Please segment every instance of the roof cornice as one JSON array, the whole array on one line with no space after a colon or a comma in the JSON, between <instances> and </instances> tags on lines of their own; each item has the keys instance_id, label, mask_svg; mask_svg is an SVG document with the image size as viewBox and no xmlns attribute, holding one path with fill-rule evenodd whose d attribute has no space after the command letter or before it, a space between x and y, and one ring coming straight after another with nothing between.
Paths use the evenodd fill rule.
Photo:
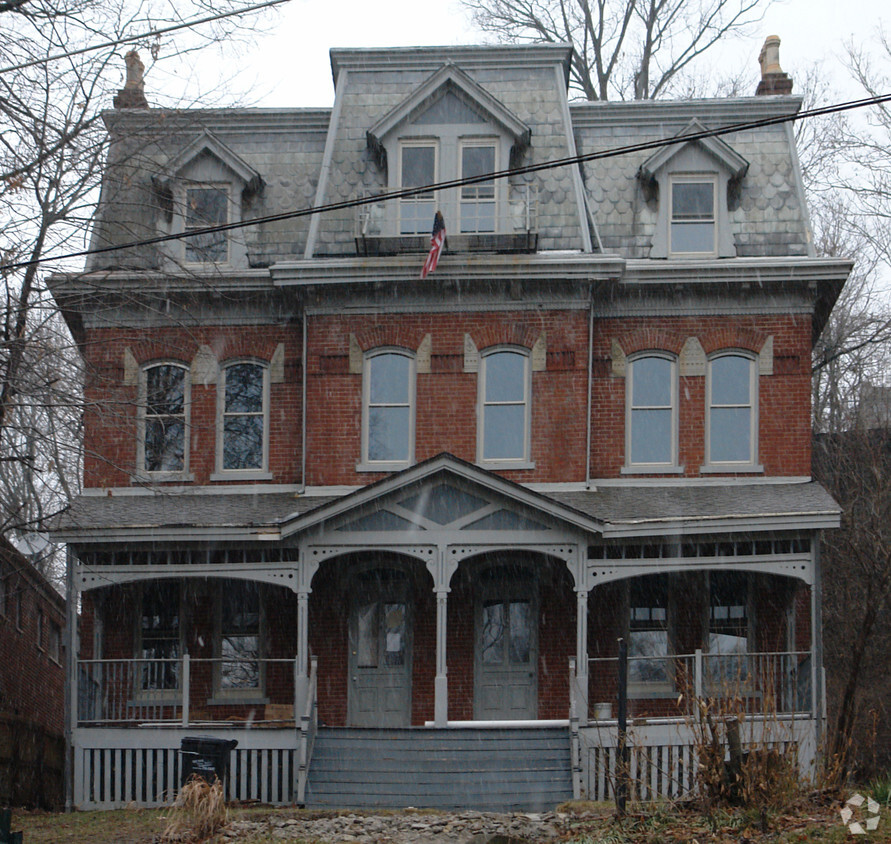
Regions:
<instances>
[{"instance_id":1,"label":"roof cornice","mask_svg":"<svg viewBox=\"0 0 891 844\"><path fill-rule=\"evenodd\" d=\"M622 282L626 285L667 285L688 284L692 286L703 286L716 283L737 283L761 284L789 282L843 284L853 267L853 260L840 258L813 258L805 256L792 257L749 257L722 259L677 260L673 259L633 259L626 262Z\"/></svg>"}]
</instances>

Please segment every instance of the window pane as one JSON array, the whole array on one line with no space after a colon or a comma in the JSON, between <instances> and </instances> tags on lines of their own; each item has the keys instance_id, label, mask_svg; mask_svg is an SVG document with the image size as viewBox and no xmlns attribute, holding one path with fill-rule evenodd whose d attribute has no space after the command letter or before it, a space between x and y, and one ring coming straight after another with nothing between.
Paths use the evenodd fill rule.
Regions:
<instances>
[{"instance_id":1,"label":"window pane","mask_svg":"<svg viewBox=\"0 0 891 844\"><path fill-rule=\"evenodd\" d=\"M225 390L225 411L231 413L258 413L263 411L263 367L253 364L238 364L226 367Z\"/></svg>"},{"instance_id":2,"label":"window pane","mask_svg":"<svg viewBox=\"0 0 891 844\"><path fill-rule=\"evenodd\" d=\"M370 380L369 398L372 404L389 404L408 403L409 397L409 382L410 360L406 355L392 354L383 354L371 358L369 362Z\"/></svg>"},{"instance_id":3,"label":"window pane","mask_svg":"<svg viewBox=\"0 0 891 844\"><path fill-rule=\"evenodd\" d=\"M378 656L379 604L375 602L357 608L357 663L358 667L378 667Z\"/></svg>"},{"instance_id":4,"label":"window pane","mask_svg":"<svg viewBox=\"0 0 891 844\"><path fill-rule=\"evenodd\" d=\"M710 462L748 462L752 459L751 454L751 412L749 408L712 408L710 412Z\"/></svg>"},{"instance_id":5,"label":"window pane","mask_svg":"<svg viewBox=\"0 0 891 844\"><path fill-rule=\"evenodd\" d=\"M462 177L468 177L482 176L495 170L495 150L494 146L463 146L462 151Z\"/></svg>"},{"instance_id":6,"label":"window pane","mask_svg":"<svg viewBox=\"0 0 891 844\"><path fill-rule=\"evenodd\" d=\"M263 464L263 435L264 421L263 416L252 416L227 417L224 422L223 441L223 469L229 470L238 469L261 469Z\"/></svg>"},{"instance_id":7,"label":"window pane","mask_svg":"<svg viewBox=\"0 0 891 844\"><path fill-rule=\"evenodd\" d=\"M746 405L750 404L750 376L752 363L750 359L739 356L727 355L713 359L710 364L711 368L711 401L713 405L742 404Z\"/></svg>"},{"instance_id":8,"label":"window pane","mask_svg":"<svg viewBox=\"0 0 891 844\"><path fill-rule=\"evenodd\" d=\"M468 202L464 200L461 204L461 233L489 233L495 231L495 203L490 201Z\"/></svg>"},{"instance_id":9,"label":"window pane","mask_svg":"<svg viewBox=\"0 0 891 844\"><path fill-rule=\"evenodd\" d=\"M517 401L521 402L525 400L525 356L515 352L500 352L486 356L484 360L485 370L485 402L491 402Z\"/></svg>"},{"instance_id":10,"label":"window pane","mask_svg":"<svg viewBox=\"0 0 891 844\"><path fill-rule=\"evenodd\" d=\"M628 678L630 682L645 683L668 682L668 669L667 660L659 659L639 659L643 657L663 657L668 655L668 635L666 630L630 630L629 635L628 660Z\"/></svg>"},{"instance_id":11,"label":"window pane","mask_svg":"<svg viewBox=\"0 0 891 844\"><path fill-rule=\"evenodd\" d=\"M370 407L368 413L368 459L372 461L405 461L409 459L410 407Z\"/></svg>"},{"instance_id":12,"label":"window pane","mask_svg":"<svg viewBox=\"0 0 891 844\"><path fill-rule=\"evenodd\" d=\"M699 222L691 223L673 222L671 226L671 251L677 253L714 252L715 233L714 223Z\"/></svg>"},{"instance_id":13,"label":"window pane","mask_svg":"<svg viewBox=\"0 0 891 844\"><path fill-rule=\"evenodd\" d=\"M167 418L147 419L145 425L145 470L150 472L159 471L182 471L184 467L185 426L182 418Z\"/></svg>"},{"instance_id":14,"label":"window pane","mask_svg":"<svg viewBox=\"0 0 891 844\"><path fill-rule=\"evenodd\" d=\"M435 148L431 146L407 146L402 148L402 187L406 188L429 185L435 182Z\"/></svg>"},{"instance_id":15,"label":"window pane","mask_svg":"<svg viewBox=\"0 0 891 844\"><path fill-rule=\"evenodd\" d=\"M664 410L633 410L631 414L631 449L630 462L634 464L655 463L671 464L672 452L671 409Z\"/></svg>"},{"instance_id":16,"label":"window pane","mask_svg":"<svg viewBox=\"0 0 891 844\"><path fill-rule=\"evenodd\" d=\"M404 603L388 603L384 605L385 641L384 656L386 665L395 666L402 666L405 661L405 629L406 607Z\"/></svg>"},{"instance_id":17,"label":"window pane","mask_svg":"<svg viewBox=\"0 0 891 844\"><path fill-rule=\"evenodd\" d=\"M632 378L633 390L632 403L634 407L640 407L671 406L671 386L672 364L669 360L655 357L636 359L632 364Z\"/></svg>"},{"instance_id":18,"label":"window pane","mask_svg":"<svg viewBox=\"0 0 891 844\"><path fill-rule=\"evenodd\" d=\"M519 405L490 405L485 408L483 459L487 460L510 459L522 459L525 455L525 421L526 411L525 404Z\"/></svg>"},{"instance_id":19,"label":"window pane","mask_svg":"<svg viewBox=\"0 0 891 844\"><path fill-rule=\"evenodd\" d=\"M185 368L169 365L159 365L147 369L145 373L146 381L146 413L153 415L173 415L182 414L184 410Z\"/></svg>"},{"instance_id":20,"label":"window pane","mask_svg":"<svg viewBox=\"0 0 891 844\"><path fill-rule=\"evenodd\" d=\"M490 665L502 664L504 657L504 639L505 629L504 604L500 601L488 601L483 605L481 656L483 663Z\"/></svg>"},{"instance_id":21,"label":"window pane","mask_svg":"<svg viewBox=\"0 0 891 844\"><path fill-rule=\"evenodd\" d=\"M510 637L509 657L511 664L529 664L531 655L532 617L530 603L526 601L512 601L509 605Z\"/></svg>"},{"instance_id":22,"label":"window pane","mask_svg":"<svg viewBox=\"0 0 891 844\"><path fill-rule=\"evenodd\" d=\"M415 198L401 199L401 211L400 234L432 234L435 211L434 201L430 200L419 200Z\"/></svg>"},{"instance_id":23,"label":"window pane","mask_svg":"<svg viewBox=\"0 0 891 844\"><path fill-rule=\"evenodd\" d=\"M220 686L224 689L253 688L260 688L259 639L257 635L230 635L222 637L221 650Z\"/></svg>"},{"instance_id":24,"label":"window pane","mask_svg":"<svg viewBox=\"0 0 891 844\"><path fill-rule=\"evenodd\" d=\"M694 220L713 219L714 213L714 184L710 182L672 182L672 215L674 220Z\"/></svg>"},{"instance_id":25,"label":"window pane","mask_svg":"<svg viewBox=\"0 0 891 844\"><path fill-rule=\"evenodd\" d=\"M224 188L208 188L187 189L185 224L185 231L228 223L228 193ZM228 241L226 232L212 232L185 238L185 259L190 262L222 262L228 259Z\"/></svg>"}]
</instances>

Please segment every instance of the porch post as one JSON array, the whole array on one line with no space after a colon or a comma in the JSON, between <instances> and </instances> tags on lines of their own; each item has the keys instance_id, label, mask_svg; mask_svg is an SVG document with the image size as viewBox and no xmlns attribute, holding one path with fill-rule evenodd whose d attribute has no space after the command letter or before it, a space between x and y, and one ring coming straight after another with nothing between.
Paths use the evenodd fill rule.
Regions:
<instances>
[{"instance_id":1,"label":"porch post","mask_svg":"<svg viewBox=\"0 0 891 844\"><path fill-rule=\"evenodd\" d=\"M297 619L297 650L295 664L295 723L299 724L299 720L305 712L309 680L307 670L309 655L308 632L308 604L309 590L301 588L298 592Z\"/></svg>"},{"instance_id":2,"label":"porch post","mask_svg":"<svg viewBox=\"0 0 891 844\"><path fill-rule=\"evenodd\" d=\"M812 710L815 723L815 752L819 752L823 726L823 652L822 629L822 580L819 532L815 531L812 536L813 582L811 589L811 618Z\"/></svg>"},{"instance_id":3,"label":"porch post","mask_svg":"<svg viewBox=\"0 0 891 844\"><path fill-rule=\"evenodd\" d=\"M75 582L75 574L76 558L71 546L66 545L66 622L65 629L66 649L65 653L66 671L64 718L64 793L66 811L71 812L74 808L75 785L74 780L74 736L77 725L78 684L77 641L77 590Z\"/></svg>"},{"instance_id":4,"label":"porch post","mask_svg":"<svg viewBox=\"0 0 891 844\"><path fill-rule=\"evenodd\" d=\"M569 698L576 701L577 710L574 714L579 720L580 726L587 726L589 717L588 684L588 653L587 649L588 631L588 605L589 593L586 589L577 587L577 640L576 663L576 676L572 680L576 685L575 694Z\"/></svg>"},{"instance_id":5,"label":"porch post","mask_svg":"<svg viewBox=\"0 0 891 844\"><path fill-rule=\"evenodd\" d=\"M447 595L449 590L447 586L439 586L435 589L436 599L436 665L434 709L434 722L436 727L446 727L448 722L447 640Z\"/></svg>"}]
</instances>

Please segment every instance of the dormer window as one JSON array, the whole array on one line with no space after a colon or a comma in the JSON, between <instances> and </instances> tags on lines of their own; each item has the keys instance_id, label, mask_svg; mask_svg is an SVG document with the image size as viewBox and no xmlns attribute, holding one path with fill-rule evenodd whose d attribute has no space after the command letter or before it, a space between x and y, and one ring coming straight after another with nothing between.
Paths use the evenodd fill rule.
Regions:
<instances>
[{"instance_id":1,"label":"dormer window","mask_svg":"<svg viewBox=\"0 0 891 844\"><path fill-rule=\"evenodd\" d=\"M716 176L675 175L671 177L670 251L672 255L692 255L703 256L716 254L716 227L715 204Z\"/></svg>"},{"instance_id":2,"label":"dormer window","mask_svg":"<svg viewBox=\"0 0 891 844\"><path fill-rule=\"evenodd\" d=\"M492 233L496 231L497 210L496 201L496 190L494 181L487 181L461 187L460 209L460 232L465 233ZM461 152L461 178L471 178L496 171L496 145L494 141L462 141Z\"/></svg>"},{"instance_id":3,"label":"dormer window","mask_svg":"<svg viewBox=\"0 0 891 844\"><path fill-rule=\"evenodd\" d=\"M400 188L405 189L428 185L437 181L437 145L429 142L403 142L400 147ZM436 195L433 191L402 198L400 202L400 235L430 233L436 209Z\"/></svg>"},{"instance_id":4,"label":"dormer window","mask_svg":"<svg viewBox=\"0 0 891 844\"><path fill-rule=\"evenodd\" d=\"M730 197L747 172L748 162L723 140L715 137L693 137L684 142L683 135L696 135L706 130L702 123L694 119L676 136L678 142L661 148L643 163L638 172L644 194L656 217L649 258L703 258L736 256L736 246L731 228Z\"/></svg>"},{"instance_id":5,"label":"dormer window","mask_svg":"<svg viewBox=\"0 0 891 844\"><path fill-rule=\"evenodd\" d=\"M205 228L224 225L229 222L229 186L208 185L197 187L189 187L185 188L184 233ZM186 263L224 263L229 261L229 241L227 232L212 232L184 238L184 255Z\"/></svg>"}]
</instances>

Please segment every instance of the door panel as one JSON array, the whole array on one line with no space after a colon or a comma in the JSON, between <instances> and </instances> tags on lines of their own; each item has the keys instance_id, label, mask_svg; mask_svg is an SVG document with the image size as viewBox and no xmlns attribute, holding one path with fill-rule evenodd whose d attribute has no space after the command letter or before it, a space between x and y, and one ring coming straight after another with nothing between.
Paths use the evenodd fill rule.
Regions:
<instances>
[{"instance_id":1,"label":"door panel","mask_svg":"<svg viewBox=\"0 0 891 844\"><path fill-rule=\"evenodd\" d=\"M350 618L350 632L348 721L353 726L384 727L407 726L410 722L411 698L411 616L408 598L409 585L404 573L391 570L374 570L355 579Z\"/></svg>"}]
</instances>

